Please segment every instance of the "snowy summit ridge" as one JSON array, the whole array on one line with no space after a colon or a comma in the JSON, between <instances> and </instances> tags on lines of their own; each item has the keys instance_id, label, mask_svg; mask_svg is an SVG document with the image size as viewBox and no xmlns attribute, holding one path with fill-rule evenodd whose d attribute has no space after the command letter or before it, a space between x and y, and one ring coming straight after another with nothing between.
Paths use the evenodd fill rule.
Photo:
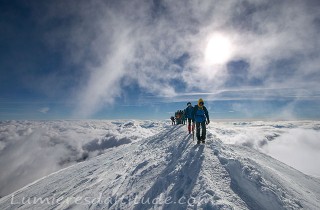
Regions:
<instances>
[{"instance_id":1,"label":"snowy summit ridge","mask_svg":"<svg viewBox=\"0 0 320 210\"><path fill-rule=\"evenodd\" d=\"M110 148L106 153L83 162L73 165L45 177L15 192L0 199L0 209L138 209L260 209L320 209L320 180L304 174L288 166L283 163L253 149L241 146L225 144L209 131L207 138L207 144L198 146L192 141L192 137L186 133L186 127L180 126L167 126L159 133L147 138L117 147Z\"/></svg>"}]
</instances>

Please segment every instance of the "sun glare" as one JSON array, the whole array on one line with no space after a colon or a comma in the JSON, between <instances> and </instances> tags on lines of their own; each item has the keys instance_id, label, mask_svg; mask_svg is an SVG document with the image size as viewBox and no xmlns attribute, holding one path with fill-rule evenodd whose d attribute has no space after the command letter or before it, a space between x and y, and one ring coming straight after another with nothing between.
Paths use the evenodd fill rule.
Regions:
<instances>
[{"instance_id":1,"label":"sun glare","mask_svg":"<svg viewBox=\"0 0 320 210\"><path fill-rule=\"evenodd\" d=\"M205 52L205 59L206 63L210 65L219 64L223 64L228 61L231 56L231 44L230 40L226 37L221 35L216 34L216 35L211 36L207 44Z\"/></svg>"}]
</instances>

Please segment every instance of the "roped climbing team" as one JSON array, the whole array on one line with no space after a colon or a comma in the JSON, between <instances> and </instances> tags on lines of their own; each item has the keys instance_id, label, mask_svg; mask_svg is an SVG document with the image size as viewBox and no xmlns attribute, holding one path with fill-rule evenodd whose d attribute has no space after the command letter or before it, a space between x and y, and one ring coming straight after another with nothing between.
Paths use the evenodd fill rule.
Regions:
<instances>
[{"instance_id":1,"label":"roped climbing team","mask_svg":"<svg viewBox=\"0 0 320 210\"><path fill-rule=\"evenodd\" d=\"M190 135L194 130L194 127L196 127L196 130L197 144L204 143L205 143L206 135L206 124L210 123L208 111L206 107L204 106L204 102L202 98L198 99L198 104L193 107L190 101L187 103L187 107L184 111L184 115L187 120L188 131ZM174 117L171 117L171 120L174 121Z\"/></svg>"}]
</instances>

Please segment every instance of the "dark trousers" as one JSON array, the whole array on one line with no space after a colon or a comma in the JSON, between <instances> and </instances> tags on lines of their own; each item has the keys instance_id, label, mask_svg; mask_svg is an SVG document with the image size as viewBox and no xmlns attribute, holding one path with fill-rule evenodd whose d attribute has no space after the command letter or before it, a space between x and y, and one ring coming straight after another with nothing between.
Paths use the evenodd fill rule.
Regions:
<instances>
[{"instance_id":1,"label":"dark trousers","mask_svg":"<svg viewBox=\"0 0 320 210\"><path fill-rule=\"evenodd\" d=\"M205 140L206 138L206 126L205 121L203 122L196 122L196 133L197 139L198 141ZM202 129L202 135L200 135L200 125Z\"/></svg>"}]
</instances>

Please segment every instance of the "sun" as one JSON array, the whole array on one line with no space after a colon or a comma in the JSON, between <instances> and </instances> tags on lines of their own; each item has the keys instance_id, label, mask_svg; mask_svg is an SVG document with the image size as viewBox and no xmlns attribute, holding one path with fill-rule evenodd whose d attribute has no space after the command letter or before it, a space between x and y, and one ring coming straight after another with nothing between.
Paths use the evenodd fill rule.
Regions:
<instances>
[{"instance_id":1,"label":"sun","mask_svg":"<svg viewBox=\"0 0 320 210\"><path fill-rule=\"evenodd\" d=\"M207 64L212 65L219 64L223 64L227 62L230 58L232 53L232 49L231 42L229 38L220 34L215 34L210 37L206 47L205 54L205 60Z\"/></svg>"}]
</instances>

